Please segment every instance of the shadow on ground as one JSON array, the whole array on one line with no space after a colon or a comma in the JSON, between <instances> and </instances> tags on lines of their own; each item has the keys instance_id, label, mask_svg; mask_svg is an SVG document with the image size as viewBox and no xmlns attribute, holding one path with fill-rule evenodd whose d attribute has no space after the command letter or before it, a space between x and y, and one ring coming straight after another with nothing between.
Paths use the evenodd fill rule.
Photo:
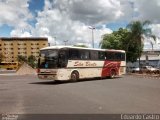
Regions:
<instances>
[{"instance_id":1,"label":"shadow on ground","mask_svg":"<svg viewBox=\"0 0 160 120\"><path fill-rule=\"evenodd\" d=\"M122 78L120 77L115 77L114 79L106 78L96 78L92 79L94 78L90 79L81 79L77 81L76 82L67 80L61 81L48 81L36 82L28 83L31 84L44 85L59 85L64 84L73 83L86 82L92 81L105 80L112 80Z\"/></svg>"}]
</instances>

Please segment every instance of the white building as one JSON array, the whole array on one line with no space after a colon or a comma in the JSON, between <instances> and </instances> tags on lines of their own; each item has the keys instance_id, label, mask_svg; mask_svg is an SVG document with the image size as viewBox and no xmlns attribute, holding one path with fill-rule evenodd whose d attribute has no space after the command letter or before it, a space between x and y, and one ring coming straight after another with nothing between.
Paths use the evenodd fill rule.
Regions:
<instances>
[{"instance_id":1,"label":"white building","mask_svg":"<svg viewBox=\"0 0 160 120\"><path fill-rule=\"evenodd\" d=\"M160 68L160 50L144 50L140 59L141 66L142 65L150 65L157 68L157 67ZM127 66L130 67L139 67L139 63L137 58L137 61L133 63L127 63Z\"/></svg>"}]
</instances>

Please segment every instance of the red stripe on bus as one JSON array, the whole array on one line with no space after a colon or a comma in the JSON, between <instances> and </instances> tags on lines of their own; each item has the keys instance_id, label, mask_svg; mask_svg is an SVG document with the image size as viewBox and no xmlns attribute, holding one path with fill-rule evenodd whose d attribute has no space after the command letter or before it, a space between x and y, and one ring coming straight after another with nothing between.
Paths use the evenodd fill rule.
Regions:
<instances>
[{"instance_id":1,"label":"red stripe on bus","mask_svg":"<svg viewBox=\"0 0 160 120\"><path fill-rule=\"evenodd\" d=\"M111 70L115 70L117 75L119 74L120 64L122 62L116 61L117 62L113 61L104 61L104 65L103 66L105 67L103 67L101 76L103 77L110 76L110 72Z\"/></svg>"}]
</instances>

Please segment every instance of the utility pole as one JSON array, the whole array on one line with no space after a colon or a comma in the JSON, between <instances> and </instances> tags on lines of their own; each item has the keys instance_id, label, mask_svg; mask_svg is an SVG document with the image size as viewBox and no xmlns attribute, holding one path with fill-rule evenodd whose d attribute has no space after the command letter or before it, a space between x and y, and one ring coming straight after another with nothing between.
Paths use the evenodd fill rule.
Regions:
<instances>
[{"instance_id":1,"label":"utility pole","mask_svg":"<svg viewBox=\"0 0 160 120\"><path fill-rule=\"evenodd\" d=\"M89 26L89 30L90 28L92 32L92 46L94 49L94 31L95 27Z\"/></svg>"},{"instance_id":2,"label":"utility pole","mask_svg":"<svg viewBox=\"0 0 160 120\"><path fill-rule=\"evenodd\" d=\"M56 38L58 37L53 37L55 42L55 47L56 45Z\"/></svg>"},{"instance_id":3,"label":"utility pole","mask_svg":"<svg viewBox=\"0 0 160 120\"><path fill-rule=\"evenodd\" d=\"M67 42L70 40L66 40L62 41L65 43L65 47L67 44Z\"/></svg>"},{"instance_id":4,"label":"utility pole","mask_svg":"<svg viewBox=\"0 0 160 120\"><path fill-rule=\"evenodd\" d=\"M132 21L134 18L134 9L135 7L134 2L135 1L131 0L129 2L131 6L132 10Z\"/></svg>"}]
</instances>

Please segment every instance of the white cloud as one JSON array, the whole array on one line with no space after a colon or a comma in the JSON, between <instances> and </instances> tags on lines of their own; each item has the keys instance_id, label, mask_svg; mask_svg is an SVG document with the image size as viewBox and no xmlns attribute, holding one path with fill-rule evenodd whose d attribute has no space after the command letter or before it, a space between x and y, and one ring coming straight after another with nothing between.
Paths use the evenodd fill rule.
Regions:
<instances>
[{"instance_id":1,"label":"white cloud","mask_svg":"<svg viewBox=\"0 0 160 120\"><path fill-rule=\"evenodd\" d=\"M160 24L155 24L151 25L152 30L153 34L160 38Z\"/></svg>"},{"instance_id":2,"label":"white cloud","mask_svg":"<svg viewBox=\"0 0 160 120\"><path fill-rule=\"evenodd\" d=\"M115 0L81 0L72 0L72 1L65 4L63 0L58 0L57 4L56 2L55 4L56 8L61 9L59 10L64 11L69 15L70 19L83 22L83 23L92 25L96 24L100 24L109 22L113 20L115 20L119 17L123 15L122 11L121 10L120 2Z\"/></svg>"},{"instance_id":3,"label":"white cloud","mask_svg":"<svg viewBox=\"0 0 160 120\"><path fill-rule=\"evenodd\" d=\"M136 19L144 20L148 19L157 23L152 26L153 33L159 36L160 30L159 32L160 25L158 24L160 19L158 15L158 11L160 11L160 4L159 0L145 1L147 0L45 0L45 5L43 11L39 11L37 17L35 18L37 22L36 21L35 28L31 26L28 21L33 19L31 12L28 8L29 4L28 5L29 0L0 0L0 26L6 24L15 28L11 33L11 36L39 36L48 37L49 41L53 44L64 44L63 41L68 40L68 44L72 44L83 43L91 47L91 42L92 38L91 31L87 26L93 26L98 28L94 30L95 45L97 48L101 39L101 35L113 32L110 29L105 27L105 24L112 22L116 23L118 21L131 21L133 14ZM134 2L134 8L133 10L131 2Z\"/></svg>"},{"instance_id":4,"label":"white cloud","mask_svg":"<svg viewBox=\"0 0 160 120\"><path fill-rule=\"evenodd\" d=\"M152 33L156 36L155 49L160 49L160 24L154 24L150 27L152 28Z\"/></svg>"},{"instance_id":5,"label":"white cloud","mask_svg":"<svg viewBox=\"0 0 160 120\"><path fill-rule=\"evenodd\" d=\"M115 0L111 0L107 1L103 0L97 1L93 0L89 1L85 0L60 0L54 1L46 0L44 10L38 13L37 22L35 28L32 33L35 36L49 36L50 38L49 42L55 43L55 36L56 38L56 43L59 44L64 44L64 40L68 40L68 44L72 44L83 43L89 46L91 46L91 42L92 38L91 31L88 27L90 25L95 26L99 25L104 24L112 20L114 20L121 16L122 14L121 10L119 10L120 6L120 2L116 2ZM103 28L94 30L94 32L95 46L99 47L98 46L101 39L101 35L112 32L113 31L108 28L102 27ZM111 14L105 11L112 11Z\"/></svg>"},{"instance_id":6,"label":"white cloud","mask_svg":"<svg viewBox=\"0 0 160 120\"><path fill-rule=\"evenodd\" d=\"M28 25L27 20L32 19L33 16L32 15L29 11L28 8L29 4L28 3L29 0L1 0L0 3L0 17L1 15L0 22L0 26L4 24L6 24L13 27L18 28L24 28L28 27Z\"/></svg>"},{"instance_id":7,"label":"white cloud","mask_svg":"<svg viewBox=\"0 0 160 120\"><path fill-rule=\"evenodd\" d=\"M23 31L19 29L16 29L12 30L10 34L11 34L12 37L32 37L31 33L27 31Z\"/></svg>"},{"instance_id":8,"label":"white cloud","mask_svg":"<svg viewBox=\"0 0 160 120\"><path fill-rule=\"evenodd\" d=\"M150 27L152 31L152 34L156 36L156 40L153 40L153 38L145 38L144 50L145 49L152 49L151 42L153 45L153 49L160 49L160 24L152 24Z\"/></svg>"},{"instance_id":9,"label":"white cloud","mask_svg":"<svg viewBox=\"0 0 160 120\"><path fill-rule=\"evenodd\" d=\"M158 22L159 24L160 18L159 14L160 8L160 1L158 0L146 0L148 1L144 0L135 0L135 4L138 10L139 14L139 18L143 20L149 20L153 22Z\"/></svg>"},{"instance_id":10,"label":"white cloud","mask_svg":"<svg viewBox=\"0 0 160 120\"><path fill-rule=\"evenodd\" d=\"M54 37L56 37L56 40L57 44L64 44L63 41L68 40L68 44L72 44L83 43L89 45L87 46L91 46L91 39L92 41L91 30L87 28L89 27L87 26L98 26L115 21L113 22L120 20L131 20L133 15L135 15L135 11L136 13L136 17L142 19L142 17L147 18L146 15L148 14L143 13L147 7L142 7L142 2L144 5L144 0L140 2L137 0L133 1L134 3L134 8L132 8L131 0L125 1L127 0L98 0L100 1L94 0L56 0L54 1L50 0L46 0L45 3L44 9L43 11L38 13L37 22L35 30L33 31L33 35L49 36L49 42L55 43L55 41ZM111 33L112 31L108 28L102 27L104 28L94 30L94 34L95 44L97 48L98 46L102 35L106 33ZM155 3L159 1L155 0L154 3ZM152 8L154 8L154 4L153 4Z\"/></svg>"}]
</instances>

